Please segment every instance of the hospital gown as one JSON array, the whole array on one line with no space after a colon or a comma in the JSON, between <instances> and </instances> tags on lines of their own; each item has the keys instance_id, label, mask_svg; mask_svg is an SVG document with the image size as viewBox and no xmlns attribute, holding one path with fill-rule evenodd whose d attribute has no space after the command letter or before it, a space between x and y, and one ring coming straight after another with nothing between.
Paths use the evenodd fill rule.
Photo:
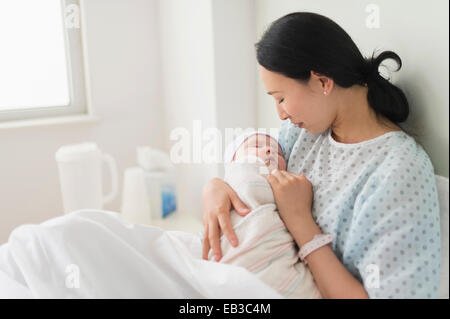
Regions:
<instances>
[{"instance_id":1,"label":"hospital gown","mask_svg":"<svg viewBox=\"0 0 450 319\"><path fill-rule=\"evenodd\" d=\"M402 131L390 132L370 140L352 144L339 143L332 138L330 128L319 134L313 134L292 124L289 120L284 120L280 129L279 140L285 157L288 161L288 172L303 174L312 182L314 195L312 209L313 218L324 233L332 233L334 237L331 248L350 273L363 284L370 298L437 298L440 269L440 228L439 205L433 166L428 156L421 146L411 137Z\"/></svg>"}]
</instances>

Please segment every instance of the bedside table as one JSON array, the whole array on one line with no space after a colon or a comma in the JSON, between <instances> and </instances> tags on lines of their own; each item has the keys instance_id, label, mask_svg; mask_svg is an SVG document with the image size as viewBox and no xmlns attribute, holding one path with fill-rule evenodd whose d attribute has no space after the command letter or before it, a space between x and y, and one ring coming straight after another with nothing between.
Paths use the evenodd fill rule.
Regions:
<instances>
[{"instance_id":1,"label":"bedside table","mask_svg":"<svg viewBox=\"0 0 450 319\"><path fill-rule=\"evenodd\" d=\"M152 220L150 225L153 226L159 227L166 230L170 230L183 231L192 233L197 234L203 230L203 226L202 221L198 218L194 216L188 215L178 212L174 212L174 213L163 219Z\"/></svg>"}]
</instances>

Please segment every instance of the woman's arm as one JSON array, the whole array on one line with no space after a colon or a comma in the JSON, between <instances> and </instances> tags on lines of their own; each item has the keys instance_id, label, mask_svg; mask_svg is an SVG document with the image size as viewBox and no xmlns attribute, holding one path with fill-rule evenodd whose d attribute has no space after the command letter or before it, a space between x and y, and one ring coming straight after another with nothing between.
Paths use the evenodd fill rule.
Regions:
<instances>
[{"instance_id":1,"label":"woman's arm","mask_svg":"<svg viewBox=\"0 0 450 319\"><path fill-rule=\"evenodd\" d=\"M313 239L314 235L321 234L321 230L312 218L311 210L313 195L311 182L303 175L298 175L282 171L276 170L266 177L273 190L279 213L287 228L294 238L299 247ZM329 246L324 246L316 250L306 257L309 266L320 292L324 298L368 298L368 295L363 285L349 273L342 263L337 258L332 250Z\"/></svg>"},{"instance_id":2,"label":"woman's arm","mask_svg":"<svg viewBox=\"0 0 450 319\"><path fill-rule=\"evenodd\" d=\"M440 256L441 248L439 202L431 162L426 158L423 162L410 162L409 166L400 163L393 168L380 168L378 174L373 174L359 194L353 209L357 213L353 215L345 239L343 254L347 263L352 266L362 279L368 298L436 298L438 294L440 275ZM312 239L320 230L311 215L312 200L313 196L311 182L303 175L298 175L280 171L276 171L267 177L272 187L281 218L300 246ZM328 246L319 249L306 258L313 275L325 297L336 298L346 297L350 294L360 297L363 293L359 285L342 266Z\"/></svg>"},{"instance_id":3,"label":"woman's arm","mask_svg":"<svg viewBox=\"0 0 450 319\"><path fill-rule=\"evenodd\" d=\"M336 256L329 245L325 245L309 254L306 258L309 268L313 275L319 290L324 298L337 298L341 299L364 298L369 298L364 286L349 272ZM299 247L312 240L315 235L323 233L312 218L303 218L305 219L291 220L289 230ZM311 216L310 211L309 214L305 214ZM304 214L297 214L300 216Z\"/></svg>"}]
</instances>

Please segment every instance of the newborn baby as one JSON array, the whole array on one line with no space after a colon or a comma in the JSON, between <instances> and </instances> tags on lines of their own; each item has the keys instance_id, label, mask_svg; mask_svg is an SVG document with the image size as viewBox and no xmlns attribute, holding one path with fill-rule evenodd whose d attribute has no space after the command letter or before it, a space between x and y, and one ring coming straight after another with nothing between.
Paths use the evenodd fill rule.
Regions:
<instances>
[{"instance_id":1,"label":"newborn baby","mask_svg":"<svg viewBox=\"0 0 450 319\"><path fill-rule=\"evenodd\" d=\"M286 170L286 162L282 153L281 147L277 141L272 136L256 132L249 132L251 133L244 134L233 143L227 150L225 154L225 163L227 163L238 160L240 161L247 156L252 156L249 160L251 162L257 160L253 157L256 157L264 162L270 172L277 167L280 170ZM237 150L234 152L233 152L235 148ZM243 139L242 143L239 142Z\"/></svg>"},{"instance_id":2,"label":"newborn baby","mask_svg":"<svg viewBox=\"0 0 450 319\"><path fill-rule=\"evenodd\" d=\"M286 170L286 162L282 155L281 147L275 139L269 135L257 132L253 132L241 136L233 144L229 146L225 154L225 175L224 179L234 190L243 202L247 205L251 212L245 216L241 216L232 210L230 214L231 223L240 243L237 247L231 246L225 236L221 237L222 258L220 262L243 267L252 272L267 284L284 296L290 298L321 298L320 293L308 268L297 257L298 249L294 239L290 234L279 216L270 184L263 175L268 174L275 168ZM212 250L208 258L212 261Z\"/></svg>"}]
</instances>

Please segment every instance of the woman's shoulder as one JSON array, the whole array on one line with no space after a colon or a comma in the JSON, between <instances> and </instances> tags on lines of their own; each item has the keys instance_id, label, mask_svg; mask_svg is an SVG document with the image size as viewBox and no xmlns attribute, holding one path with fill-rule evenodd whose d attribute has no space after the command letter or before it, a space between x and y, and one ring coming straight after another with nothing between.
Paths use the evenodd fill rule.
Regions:
<instances>
[{"instance_id":1,"label":"woman's shoulder","mask_svg":"<svg viewBox=\"0 0 450 319\"><path fill-rule=\"evenodd\" d=\"M392 142L391 149L382 161L364 181L355 201L355 212L362 212L368 210L364 214L378 221L387 220L393 224L397 222L409 227L424 217L439 221L439 211L436 180L433 166L429 157L421 145L410 136L406 134L396 134ZM406 213L412 218L405 220ZM383 218L389 214L388 220Z\"/></svg>"},{"instance_id":2,"label":"woman's shoulder","mask_svg":"<svg viewBox=\"0 0 450 319\"><path fill-rule=\"evenodd\" d=\"M430 158L422 146L412 137L403 131L391 136L390 148L386 155L386 161L383 162L384 166L388 164L396 168L407 168L412 169L414 168L433 169L432 163Z\"/></svg>"},{"instance_id":3,"label":"woman's shoulder","mask_svg":"<svg viewBox=\"0 0 450 319\"><path fill-rule=\"evenodd\" d=\"M375 172L375 177L381 177L387 182L394 180L407 183L410 181L417 183L425 181L429 183L429 179L434 177L434 168L431 160L429 156L422 146L412 137L403 131L398 134L392 134L389 149L384 154L384 159L377 168Z\"/></svg>"}]
</instances>

